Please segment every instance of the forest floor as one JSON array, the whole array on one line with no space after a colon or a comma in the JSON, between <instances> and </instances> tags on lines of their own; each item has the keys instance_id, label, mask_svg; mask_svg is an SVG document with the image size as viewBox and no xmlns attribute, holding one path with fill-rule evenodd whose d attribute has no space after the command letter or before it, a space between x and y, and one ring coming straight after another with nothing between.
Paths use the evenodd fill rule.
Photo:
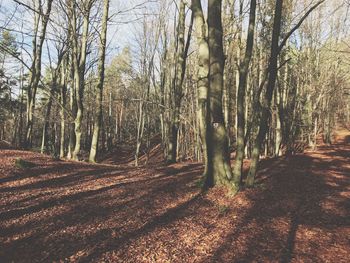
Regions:
<instances>
[{"instance_id":1,"label":"forest floor","mask_svg":"<svg viewBox=\"0 0 350 263\"><path fill-rule=\"evenodd\" d=\"M222 189L214 189L204 194L199 191L198 184L202 168L201 164L185 163L165 167L159 166L135 168L126 166L98 165L54 160L46 156L29 152L13 150L0 150L0 262L102 262L289 262L349 262L350 254L350 132L342 129L337 135L335 145L319 147L317 151L263 161L255 188L242 190L237 196L228 198ZM14 164L17 157L37 164L31 168L17 168Z\"/></svg>"}]
</instances>

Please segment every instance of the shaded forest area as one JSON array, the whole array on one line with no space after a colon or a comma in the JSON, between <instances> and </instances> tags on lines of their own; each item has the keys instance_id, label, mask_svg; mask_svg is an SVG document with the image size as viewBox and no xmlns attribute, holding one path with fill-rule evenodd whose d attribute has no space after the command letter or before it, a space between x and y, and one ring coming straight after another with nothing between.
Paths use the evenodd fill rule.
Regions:
<instances>
[{"instance_id":1,"label":"shaded forest area","mask_svg":"<svg viewBox=\"0 0 350 263\"><path fill-rule=\"evenodd\" d=\"M347 262L350 255L350 39L350 2L345 0L150 0L0 0L0 262L102 261L113 262Z\"/></svg>"}]
</instances>

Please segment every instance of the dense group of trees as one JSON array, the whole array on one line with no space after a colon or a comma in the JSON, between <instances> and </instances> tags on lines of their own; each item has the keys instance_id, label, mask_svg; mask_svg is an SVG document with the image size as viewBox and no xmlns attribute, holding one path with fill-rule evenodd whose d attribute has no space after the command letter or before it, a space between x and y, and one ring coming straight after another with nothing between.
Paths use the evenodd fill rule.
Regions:
<instances>
[{"instance_id":1,"label":"dense group of trees","mask_svg":"<svg viewBox=\"0 0 350 263\"><path fill-rule=\"evenodd\" d=\"M135 165L140 165L140 154L149 154L155 142L161 144L165 161L169 163L186 160L201 161L205 163L203 186L225 185L233 192L237 192L242 184L242 168L245 157L251 159L249 172L245 184L253 185L260 157L295 153L303 147L316 147L321 135L325 143L331 143L333 129L337 123L350 124L350 77L350 46L348 13L350 6L346 1L308 0L259 0L176 0L137 1L129 6L117 6L114 0L38 0L22 1L14 0L9 4L1 2L0 49L0 139L8 141L19 148L36 149L64 158L95 162L98 155L125 143L134 145ZM127 35L131 34L128 44L117 46ZM236 157L231 169L231 152Z\"/></svg>"}]
</instances>

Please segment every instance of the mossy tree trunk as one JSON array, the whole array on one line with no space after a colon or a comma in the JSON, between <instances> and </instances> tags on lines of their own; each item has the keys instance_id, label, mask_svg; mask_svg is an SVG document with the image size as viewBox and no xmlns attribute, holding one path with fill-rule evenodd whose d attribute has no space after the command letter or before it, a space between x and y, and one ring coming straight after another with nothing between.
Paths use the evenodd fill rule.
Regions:
<instances>
[{"instance_id":1,"label":"mossy tree trunk","mask_svg":"<svg viewBox=\"0 0 350 263\"><path fill-rule=\"evenodd\" d=\"M198 120L200 137L202 144L202 149L204 160L205 169L204 170L204 177L207 177L208 168L207 143L206 145L207 131L207 114L209 79L209 47L207 39L207 34L206 25L203 12L202 6L200 0L192 0L192 9L196 31L196 36L198 48L198 61L197 84L198 106L197 116Z\"/></svg>"},{"instance_id":2,"label":"mossy tree trunk","mask_svg":"<svg viewBox=\"0 0 350 263\"><path fill-rule=\"evenodd\" d=\"M85 72L87 52L88 39L90 18L90 13L94 0L86 0L82 6L83 18L83 22L81 36L81 40L78 39L79 35L77 26L78 20L76 10L76 4L73 0L70 7L71 14L70 21L72 34L73 58L74 77L75 99L77 108L74 122L75 142L74 150L72 154L72 158L77 161L81 146L81 135L82 137L81 127L83 115L83 99L85 84L84 82L85 78Z\"/></svg>"},{"instance_id":3,"label":"mossy tree trunk","mask_svg":"<svg viewBox=\"0 0 350 263\"><path fill-rule=\"evenodd\" d=\"M103 92L105 64L106 43L107 35L107 27L109 8L109 0L104 0L104 5L102 23L102 31L100 37L99 63L98 66L98 76L99 76L97 85L96 90L96 95L97 115L95 118L93 134L89 158L89 162L96 162L96 157L98 146L99 136L102 119L102 106Z\"/></svg>"},{"instance_id":4,"label":"mossy tree trunk","mask_svg":"<svg viewBox=\"0 0 350 263\"><path fill-rule=\"evenodd\" d=\"M231 182L232 178L232 173L230 165L228 146L228 138L224 120L222 103L223 87L224 60L223 43L223 31L221 17L222 0L208 0L208 33L209 55L209 79L208 104L207 133L206 141L208 154L208 170L206 175L205 184L206 188L216 185L224 185L229 187L233 191L237 191Z\"/></svg>"}]
</instances>

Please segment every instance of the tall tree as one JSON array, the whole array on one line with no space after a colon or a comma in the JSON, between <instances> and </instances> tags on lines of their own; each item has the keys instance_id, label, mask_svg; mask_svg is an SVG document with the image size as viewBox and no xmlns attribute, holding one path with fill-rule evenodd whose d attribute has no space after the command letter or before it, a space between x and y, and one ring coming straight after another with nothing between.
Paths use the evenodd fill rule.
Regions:
<instances>
[{"instance_id":1,"label":"tall tree","mask_svg":"<svg viewBox=\"0 0 350 263\"><path fill-rule=\"evenodd\" d=\"M98 71L98 81L96 89L97 93L96 94L97 116L96 115L95 120L92 140L89 158L89 162L96 162L96 152L97 154L99 136L102 119L102 107L103 91L104 81L105 61L106 47L107 31L107 27L109 8L109 0L104 0L104 4L102 22L102 30L100 38L99 60Z\"/></svg>"},{"instance_id":2,"label":"tall tree","mask_svg":"<svg viewBox=\"0 0 350 263\"><path fill-rule=\"evenodd\" d=\"M298 22L284 37L281 42L279 42L280 38L282 22L283 0L276 0L275 6L273 27L272 34L271 44L270 55L267 72L268 78L266 88L261 105L262 111L260 119L258 133L256 137L254 142L254 146L252 154L252 159L249 171L246 182L246 186L252 186L254 183L255 176L257 172L260 153L262 144L266 136L268 129L270 115L270 111L272 99L275 88L278 70L278 57L280 53L290 37L301 25L310 14L315 9L326 0L320 0L309 9L302 17Z\"/></svg>"},{"instance_id":3,"label":"tall tree","mask_svg":"<svg viewBox=\"0 0 350 263\"><path fill-rule=\"evenodd\" d=\"M74 86L75 96L73 96L76 102L77 109L76 111L74 123L75 137L75 143L74 150L72 156L73 160L78 160L78 155L80 151L81 145L81 137L82 133L81 129L83 114L84 105L83 102L85 83L84 84L85 77L86 59L87 55L88 39L90 18L90 14L91 10L94 0L86 0L81 3L80 8L82 12L83 18L83 22L81 36L81 40L79 37L77 10L78 3L74 1L70 1L70 23L72 34L71 33L72 41L72 45L73 53L72 57L73 61L74 81Z\"/></svg>"},{"instance_id":4,"label":"tall tree","mask_svg":"<svg viewBox=\"0 0 350 263\"><path fill-rule=\"evenodd\" d=\"M198 106L197 115L199 126L200 139L201 139L205 166L204 175L205 179L207 176L208 168L207 135L207 112L208 100L209 78L209 45L207 39L207 29L204 17L202 6L200 0L192 0L192 10L194 18L194 22L196 30L196 36L198 48L198 60L197 83L197 88Z\"/></svg>"},{"instance_id":5,"label":"tall tree","mask_svg":"<svg viewBox=\"0 0 350 263\"><path fill-rule=\"evenodd\" d=\"M223 45L223 32L221 16L222 6L222 0L208 0L208 33L209 55L209 77L208 106L207 131L207 136L206 140L208 155L208 169L205 181L205 187L211 187L215 185L224 185L229 187L233 192L239 190L231 183L232 177L232 173L230 165L228 146L228 138L225 126L222 103L223 89L224 58Z\"/></svg>"},{"instance_id":6,"label":"tall tree","mask_svg":"<svg viewBox=\"0 0 350 263\"><path fill-rule=\"evenodd\" d=\"M35 0L33 9L34 13L34 35L32 43L33 47L33 59L32 64L30 70L30 79L27 92L27 122L25 142L25 147L27 148L31 147L32 140L33 126L33 120L35 105L36 95L38 87L41 77L41 62L43 46L45 39L48 24L51 11L52 5L53 0L48 0L46 10L43 14L43 4L41 0Z\"/></svg>"},{"instance_id":7,"label":"tall tree","mask_svg":"<svg viewBox=\"0 0 350 263\"><path fill-rule=\"evenodd\" d=\"M50 88L48 101L46 109L45 119L43 127L42 138L41 149L41 153L44 153L48 151L49 134L48 134L50 118L51 111L54 99L54 97L56 94L58 90L58 83L61 71L61 64L63 60L65 54L67 50L66 51L66 47L64 44L60 47L58 46L56 47L57 51L57 63L56 67L53 67L52 65L50 53L47 54L49 54L50 66L49 70L50 72L50 82L49 84Z\"/></svg>"},{"instance_id":8,"label":"tall tree","mask_svg":"<svg viewBox=\"0 0 350 263\"><path fill-rule=\"evenodd\" d=\"M271 46L269 63L268 66L268 82L266 88L262 105L262 114L260 119L259 130L257 136L255 140L251 164L249 172L246 183L249 186L253 185L255 176L257 170L260 152L261 146L266 134L268 126L268 122L270 111L271 102L275 86L277 76L278 66L279 43L281 28L282 14L283 4L283 0L276 0L275 6L274 17Z\"/></svg>"},{"instance_id":9,"label":"tall tree","mask_svg":"<svg viewBox=\"0 0 350 263\"><path fill-rule=\"evenodd\" d=\"M178 136L180 121L180 117L181 103L183 95L183 85L185 76L187 55L191 36L193 16L192 14L191 22L188 33L187 44L185 46L185 23L186 17L185 2L184 0L180 0L179 11L179 15L177 29L177 38L175 52L175 72L173 82L172 84L173 88L172 92L173 104L173 109L171 113L170 127L169 136L170 136L169 141L167 159L167 163L172 163L176 162L177 152L177 146Z\"/></svg>"},{"instance_id":10,"label":"tall tree","mask_svg":"<svg viewBox=\"0 0 350 263\"><path fill-rule=\"evenodd\" d=\"M249 67L251 59L253 54L254 38L255 31L256 9L256 0L250 0L250 9L248 31L246 47L245 55L243 59L240 63L239 74L239 83L237 95L237 133L236 154L234 168L233 173L235 186L238 188L241 180L243 161L244 157L245 139L245 100L247 85L247 80L249 71Z\"/></svg>"}]
</instances>

